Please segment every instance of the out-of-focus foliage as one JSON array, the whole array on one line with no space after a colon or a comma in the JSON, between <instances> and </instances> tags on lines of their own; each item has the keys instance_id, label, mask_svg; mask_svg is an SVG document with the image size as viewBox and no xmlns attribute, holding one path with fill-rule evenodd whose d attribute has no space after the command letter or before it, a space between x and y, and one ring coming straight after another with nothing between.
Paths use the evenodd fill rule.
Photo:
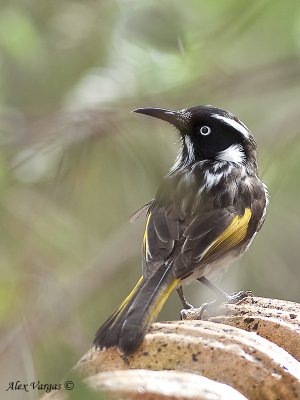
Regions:
<instances>
[{"instance_id":1,"label":"out-of-focus foliage","mask_svg":"<svg viewBox=\"0 0 300 400\"><path fill-rule=\"evenodd\" d=\"M176 133L164 123L129 113L134 107L157 106L177 109L199 104L211 104L231 110L247 123L256 136L260 152L261 176L270 188L271 200L266 223L247 255L228 272L221 285L226 290L252 289L256 294L300 301L298 260L299 256L300 152L299 127L300 81L300 5L298 0L219 1L215 0L111 1L92 0L78 1L2 0L0 7L0 100L1 107L0 142L3 150L0 165L0 224L1 228L0 259L1 377L6 387L8 382L21 377L26 381L58 382L70 367L91 344L94 332L129 291L140 275L141 263L140 248L144 219L129 225L129 217L138 207L151 199L176 155ZM197 305L213 298L212 294L196 283L187 292L192 302ZM176 297L172 295L160 317L166 319L177 318L180 305Z\"/></svg>"}]
</instances>

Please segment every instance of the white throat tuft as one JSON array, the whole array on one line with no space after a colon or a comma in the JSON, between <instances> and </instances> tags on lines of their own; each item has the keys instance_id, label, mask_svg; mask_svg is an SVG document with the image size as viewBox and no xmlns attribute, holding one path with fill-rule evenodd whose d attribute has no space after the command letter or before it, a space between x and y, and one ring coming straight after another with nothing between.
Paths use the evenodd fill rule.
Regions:
<instances>
[{"instance_id":1,"label":"white throat tuft","mask_svg":"<svg viewBox=\"0 0 300 400\"><path fill-rule=\"evenodd\" d=\"M217 154L216 159L220 161L224 161L236 163L242 163L244 162L246 157L243 148L240 144L235 144L233 145Z\"/></svg>"}]
</instances>

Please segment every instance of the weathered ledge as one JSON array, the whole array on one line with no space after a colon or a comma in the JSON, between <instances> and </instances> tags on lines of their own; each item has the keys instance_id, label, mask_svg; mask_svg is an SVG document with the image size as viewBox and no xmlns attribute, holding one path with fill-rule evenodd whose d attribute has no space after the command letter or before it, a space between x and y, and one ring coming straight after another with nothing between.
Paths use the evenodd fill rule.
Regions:
<instances>
[{"instance_id":1,"label":"weathered ledge","mask_svg":"<svg viewBox=\"0 0 300 400\"><path fill-rule=\"evenodd\" d=\"M74 368L86 377L85 381L89 387L105 392L109 399L151 399L155 400L166 399L241 399L245 398L255 400L293 400L300 399L300 365L299 361L300 337L300 305L292 302L253 297L246 299L238 304L221 304L212 315L206 315L207 320L196 320L200 310L195 309L187 313L187 320L154 324L136 353L128 357L121 355L117 349L113 348L102 351L90 349ZM53 394L46 399L60 399ZM220 383L224 384L220 390Z\"/></svg>"},{"instance_id":2,"label":"weathered ledge","mask_svg":"<svg viewBox=\"0 0 300 400\"><path fill-rule=\"evenodd\" d=\"M224 323L224 324L237 327L241 329L254 332L283 348L292 355L300 362L300 345L299 341L300 329L300 305L296 303L282 300L257 297L248 297L238 304L233 304L223 303L216 307L214 311L209 314L205 313L202 317L212 322ZM186 310L186 319L191 320L199 319L200 309Z\"/></svg>"}]
</instances>

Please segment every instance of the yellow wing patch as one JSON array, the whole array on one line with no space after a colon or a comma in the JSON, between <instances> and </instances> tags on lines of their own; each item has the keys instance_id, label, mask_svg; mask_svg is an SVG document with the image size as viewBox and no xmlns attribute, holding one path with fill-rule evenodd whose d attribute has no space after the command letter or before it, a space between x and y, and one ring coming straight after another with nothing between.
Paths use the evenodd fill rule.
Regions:
<instances>
[{"instance_id":1,"label":"yellow wing patch","mask_svg":"<svg viewBox=\"0 0 300 400\"><path fill-rule=\"evenodd\" d=\"M209 246L205 253L204 257L210 256L214 252L223 248L229 249L239 244L246 236L247 231L248 227L252 214L250 209L246 208L243 216L236 216L230 224L222 234Z\"/></svg>"},{"instance_id":2,"label":"yellow wing patch","mask_svg":"<svg viewBox=\"0 0 300 400\"><path fill-rule=\"evenodd\" d=\"M150 212L147 218L144 234L143 241L143 246L145 257L145 259L148 251L148 227L150 220L151 214Z\"/></svg>"}]
</instances>

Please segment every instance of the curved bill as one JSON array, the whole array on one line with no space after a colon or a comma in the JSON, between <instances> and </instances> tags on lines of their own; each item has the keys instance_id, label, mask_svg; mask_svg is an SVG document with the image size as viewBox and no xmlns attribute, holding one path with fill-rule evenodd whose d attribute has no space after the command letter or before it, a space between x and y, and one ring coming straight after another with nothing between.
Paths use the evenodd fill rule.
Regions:
<instances>
[{"instance_id":1,"label":"curved bill","mask_svg":"<svg viewBox=\"0 0 300 400\"><path fill-rule=\"evenodd\" d=\"M166 121L178 128L182 128L184 124L182 119L182 115L179 112L166 109L156 108L139 108L132 111L133 112L142 114Z\"/></svg>"}]
</instances>

